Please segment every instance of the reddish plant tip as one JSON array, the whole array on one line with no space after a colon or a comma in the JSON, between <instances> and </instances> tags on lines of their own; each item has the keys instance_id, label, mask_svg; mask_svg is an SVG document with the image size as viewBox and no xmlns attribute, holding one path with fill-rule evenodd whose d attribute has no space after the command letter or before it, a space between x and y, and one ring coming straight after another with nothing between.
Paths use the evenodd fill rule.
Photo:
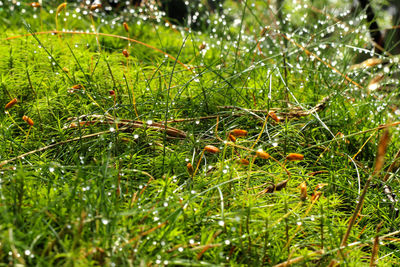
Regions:
<instances>
[{"instance_id":1,"label":"reddish plant tip","mask_svg":"<svg viewBox=\"0 0 400 267\"><path fill-rule=\"evenodd\" d=\"M276 113L272 111L268 113L270 114L269 115L275 122L279 123L280 121L280 120L276 114L274 114Z\"/></svg>"},{"instance_id":2,"label":"reddish plant tip","mask_svg":"<svg viewBox=\"0 0 400 267\"><path fill-rule=\"evenodd\" d=\"M125 48L122 52L125 57L128 58L129 57L129 53Z\"/></svg>"},{"instance_id":3,"label":"reddish plant tip","mask_svg":"<svg viewBox=\"0 0 400 267\"><path fill-rule=\"evenodd\" d=\"M245 165L249 165L250 162L246 159L240 159L239 162L240 164Z\"/></svg>"},{"instance_id":4,"label":"reddish plant tip","mask_svg":"<svg viewBox=\"0 0 400 267\"><path fill-rule=\"evenodd\" d=\"M81 89L84 87L80 84L76 84L78 85L73 85L71 88L75 90Z\"/></svg>"},{"instance_id":5,"label":"reddish plant tip","mask_svg":"<svg viewBox=\"0 0 400 267\"><path fill-rule=\"evenodd\" d=\"M41 4L38 2L33 2L29 4L30 6L36 8L41 7Z\"/></svg>"},{"instance_id":6,"label":"reddish plant tip","mask_svg":"<svg viewBox=\"0 0 400 267\"><path fill-rule=\"evenodd\" d=\"M220 152L219 148L216 147L211 145L206 145L204 148L204 150L210 153L211 153L215 154Z\"/></svg>"},{"instance_id":7,"label":"reddish plant tip","mask_svg":"<svg viewBox=\"0 0 400 267\"><path fill-rule=\"evenodd\" d=\"M61 4L57 7L56 11L56 15L58 15L67 5L67 3L65 2Z\"/></svg>"},{"instance_id":8,"label":"reddish plant tip","mask_svg":"<svg viewBox=\"0 0 400 267\"><path fill-rule=\"evenodd\" d=\"M109 94L110 96L114 96L115 95L115 91L113 90L109 90Z\"/></svg>"},{"instance_id":9,"label":"reddish plant tip","mask_svg":"<svg viewBox=\"0 0 400 267\"><path fill-rule=\"evenodd\" d=\"M286 158L287 160L292 161L300 161L304 159L304 155L296 153L289 153Z\"/></svg>"},{"instance_id":10,"label":"reddish plant tip","mask_svg":"<svg viewBox=\"0 0 400 267\"><path fill-rule=\"evenodd\" d=\"M84 89L83 85L79 84L75 85L74 85L70 88L68 90L69 93L74 93L80 90L83 90Z\"/></svg>"},{"instance_id":11,"label":"reddish plant tip","mask_svg":"<svg viewBox=\"0 0 400 267\"><path fill-rule=\"evenodd\" d=\"M199 51L201 51L206 48L206 44L204 43L202 43L199 47Z\"/></svg>"},{"instance_id":12,"label":"reddish plant tip","mask_svg":"<svg viewBox=\"0 0 400 267\"><path fill-rule=\"evenodd\" d=\"M18 101L15 97L14 99L13 99L5 105L5 108L6 110L9 109L15 105Z\"/></svg>"},{"instance_id":13,"label":"reddish plant tip","mask_svg":"<svg viewBox=\"0 0 400 267\"><path fill-rule=\"evenodd\" d=\"M187 166L187 170L191 176L194 172L194 169L191 163L188 163Z\"/></svg>"},{"instance_id":14,"label":"reddish plant tip","mask_svg":"<svg viewBox=\"0 0 400 267\"><path fill-rule=\"evenodd\" d=\"M34 121L30 118L28 116L24 115L22 118L25 122L31 126L33 126L34 125Z\"/></svg>"},{"instance_id":15,"label":"reddish plant tip","mask_svg":"<svg viewBox=\"0 0 400 267\"><path fill-rule=\"evenodd\" d=\"M300 191L300 199L303 201L307 199L307 186L305 182L303 182L299 185Z\"/></svg>"},{"instance_id":16,"label":"reddish plant tip","mask_svg":"<svg viewBox=\"0 0 400 267\"><path fill-rule=\"evenodd\" d=\"M123 22L123 26L126 32L129 32L129 27L127 23L125 22Z\"/></svg>"},{"instance_id":17,"label":"reddish plant tip","mask_svg":"<svg viewBox=\"0 0 400 267\"><path fill-rule=\"evenodd\" d=\"M236 142L236 137L234 135L230 134L229 133L228 138L231 142Z\"/></svg>"},{"instance_id":18,"label":"reddish plant tip","mask_svg":"<svg viewBox=\"0 0 400 267\"><path fill-rule=\"evenodd\" d=\"M93 11L102 7L102 4L95 4L90 6L90 10Z\"/></svg>"},{"instance_id":19,"label":"reddish plant tip","mask_svg":"<svg viewBox=\"0 0 400 267\"><path fill-rule=\"evenodd\" d=\"M285 180L280 182L275 185L275 189L276 191L280 191L285 188L286 188L288 181L289 180Z\"/></svg>"},{"instance_id":20,"label":"reddish plant tip","mask_svg":"<svg viewBox=\"0 0 400 267\"><path fill-rule=\"evenodd\" d=\"M233 129L230 134L231 134L236 137L243 137L247 136L248 132L246 130L240 129Z\"/></svg>"},{"instance_id":21,"label":"reddish plant tip","mask_svg":"<svg viewBox=\"0 0 400 267\"><path fill-rule=\"evenodd\" d=\"M319 192L315 192L311 197L311 201L314 202L318 200L322 194L322 193L318 191Z\"/></svg>"},{"instance_id":22,"label":"reddish plant tip","mask_svg":"<svg viewBox=\"0 0 400 267\"><path fill-rule=\"evenodd\" d=\"M270 155L266 152L260 149L261 150L257 150L256 152L256 156L263 159L269 159L270 157Z\"/></svg>"}]
</instances>

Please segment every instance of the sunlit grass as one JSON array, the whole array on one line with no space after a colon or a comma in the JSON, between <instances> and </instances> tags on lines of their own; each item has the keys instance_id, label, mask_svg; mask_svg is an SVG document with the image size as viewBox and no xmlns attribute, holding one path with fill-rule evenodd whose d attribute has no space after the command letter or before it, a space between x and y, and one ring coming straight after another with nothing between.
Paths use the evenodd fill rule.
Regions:
<instances>
[{"instance_id":1,"label":"sunlit grass","mask_svg":"<svg viewBox=\"0 0 400 267\"><path fill-rule=\"evenodd\" d=\"M58 30L67 32L54 34L56 7L45 3L41 9L26 5L14 6L7 2L0 11L4 27L0 43L0 109L15 98L19 101L0 115L0 261L9 264L44 265L109 265L113 266L162 265L274 265L295 259L298 264L327 266L334 261L350 265L369 264L375 235L388 236L382 239L377 258L381 266L393 264L399 259L396 230L399 220L396 214L397 203L391 203L384 192L383 184L390 186L393 194L399 191L397 168L386 169L396 160L399 113L398 82L395 75L398 59L394 56L378 56L384 63L351 68L358 58L374 56L363 16L348 13L349 5L302 2L301 6L288 2L283 6L281 22L274 5L268 5L263 1L225 1L223 13L206 15L203 24L190 30L182 26L172 26L152 7L133 8L109 14L98 8L89 15L89 8L70 3L58 14ZM360 214L351 230L347 248L338 251L366 180L373 171L382 125L387 125L392 137L385 159L384 171L373 178ZM367 86L380 73L385 77L370 91ZM375 227L381 222L383 227L377 235ZM24 115L34 121L30 124Z\"/></svg>"}]
</instances>

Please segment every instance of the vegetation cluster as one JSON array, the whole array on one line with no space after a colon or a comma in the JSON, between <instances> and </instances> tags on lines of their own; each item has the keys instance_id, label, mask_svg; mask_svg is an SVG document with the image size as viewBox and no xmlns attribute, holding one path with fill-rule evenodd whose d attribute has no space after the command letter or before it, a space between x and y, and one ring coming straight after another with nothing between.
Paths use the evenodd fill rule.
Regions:
<instances>
[{"instance_id":1,"label":"vegetation cluster","mask_svg":"<svg viewBox=\"0 0 400 267\"><path fill-rule=\"evenodd\" d=\"M287 266L352 266L367 265L392 266L400 261L398 201L396 196L400 189L398 167L400 153L399 130L400 119L398 70L400 57L378 49L371 41L367 18L364 11L350 12L352 1L299 0L290 1L226 0L214 11L209 9L209 1L197 1L190 13L191 20L176 24L157 5L156 1L141 1L140 5L128 5L115 12L100 4L55 1L29 2L0 0L0 266L26 265L31 266L204 266ZM375 19L385 28L386 21L380 11Z\"/></svg>"}]
</instances>

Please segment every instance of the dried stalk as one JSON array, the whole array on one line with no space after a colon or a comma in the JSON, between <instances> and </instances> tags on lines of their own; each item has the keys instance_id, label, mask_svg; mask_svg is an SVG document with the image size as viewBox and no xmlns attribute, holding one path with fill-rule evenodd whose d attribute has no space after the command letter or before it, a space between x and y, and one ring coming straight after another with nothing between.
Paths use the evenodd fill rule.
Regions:
<instances>
[{"instance_id":1,"label":"dried stalk","mask_svg":"<svg viewBox=\"0 0 400 267\"><path fill-rule=\"evenodd\" d=\"M81 127L82 126L96 124L102 124L117 125L119 129L121 126L126 130L134 129L139 128L146 128L154 130L161 132L166 131L166 134L172 137L185 139L188 135L183 131L176 128L171 127L167 127L162 123L155 122L149 123L139 121L123 119L115 119L111 116L93 115L83 115L83 116L71 118L68 118L69 121L73 121L68 125L63 128L76 128L79 121Z\"/></svg>"},{"instance_id":2,"label":"dried stalk","mask_svg":"<svg viewBox=\"0 0 400 267\"><path fill-rule=\"evenodd\" d=\"M384 222L380 222L377 227L376 230L376 235L374 239L373 249L372 249L370 262L370 266L376 266L376 264L375 259L378 253L379 247L379 235L378 235L383 223Z\"/></svg>"},{"instance_id":3,"label":"dried stalk","mask_svg":"<svg viewBox=\"0 0 400 267\"><path fill-rule=\"evenodd\" d=\"M364 186L364 188L360 196L356 207L352 217L351 218L346 232L342 239L341 246L346 246L348 237L349 237L351 230L360 211L363 205L367 190L368 190L370 183L375 176L380 172L384 164L384 155L385 157L387 147L389 143L390 139L389 131L385 130L381 138L378 146L378 150L376 159L374 171L367 180ZM338 256L340 255L340 251L339 249Z\"/></svg>"}]
</instances>

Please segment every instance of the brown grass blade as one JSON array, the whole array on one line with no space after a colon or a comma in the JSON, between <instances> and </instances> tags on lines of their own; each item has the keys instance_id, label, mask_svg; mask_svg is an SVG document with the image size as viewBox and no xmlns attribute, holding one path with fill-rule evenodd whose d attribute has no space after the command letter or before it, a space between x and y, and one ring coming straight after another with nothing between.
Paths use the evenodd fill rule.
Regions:
<instances>
[{"instance_id":1,"label":"brown grass blade","mask_svg":"<svg viewBox=\"0 0 400 267\"><path fill-rule=\"evenodd\" d=\"M374 242L371 254L370 262L370 266L377 266L375 259L378 253L379 247L379 236L378 234L383 224L383 222L380 222L377 227L376 230L376 235L374 239Z\"/></svg>"}]
</instances>

